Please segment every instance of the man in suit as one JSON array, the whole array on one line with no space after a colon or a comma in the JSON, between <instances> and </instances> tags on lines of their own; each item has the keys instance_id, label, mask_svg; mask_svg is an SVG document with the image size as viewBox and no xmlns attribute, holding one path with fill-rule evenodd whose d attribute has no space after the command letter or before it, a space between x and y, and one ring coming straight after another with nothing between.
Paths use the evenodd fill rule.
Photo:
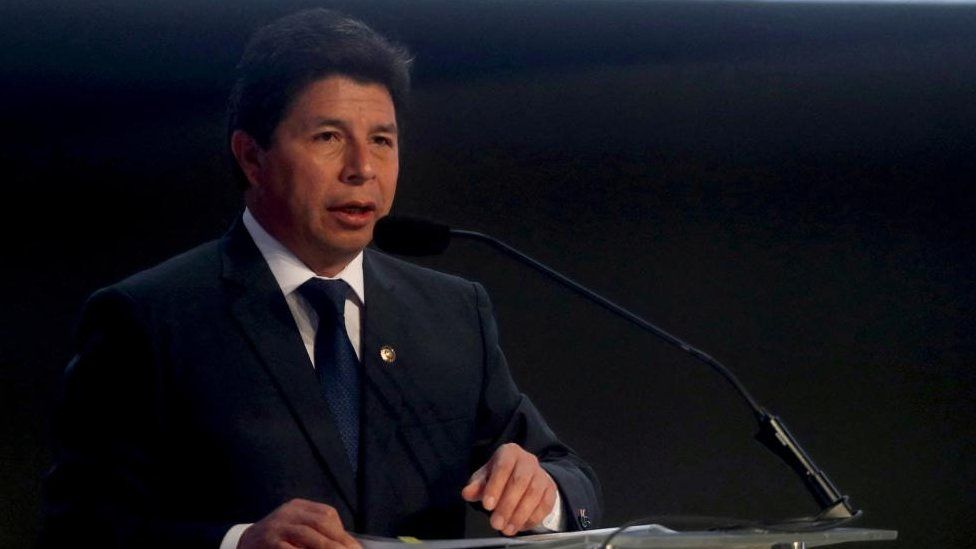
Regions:
<instances>
[{"instance_id":1,"label":"man in suit","mask_svg":"<svg viewBox=\"0 0 976 549\"><path fill-rule=\"evenodd\" d=\"M405 263L366 248L376 221L390 210L398 177L400 111L408 86L408 56L361 23L321 9L285 17L258 32L245 50L230 103L230 146L246 183L244 217L225 236L96 293L87 304L79 330L79 348L66 373L63 403L59 414L57 462L48 477L42 545L87 541L113 546L245 547L358 547L351 533L453 538L463 535L465 501L486 509L491 526L503 534L585 528L599 515L599 486L590 468L556 439L532 404L515 389L501 352L488 298L480 285Z\"/></svg>"}]
</instances>

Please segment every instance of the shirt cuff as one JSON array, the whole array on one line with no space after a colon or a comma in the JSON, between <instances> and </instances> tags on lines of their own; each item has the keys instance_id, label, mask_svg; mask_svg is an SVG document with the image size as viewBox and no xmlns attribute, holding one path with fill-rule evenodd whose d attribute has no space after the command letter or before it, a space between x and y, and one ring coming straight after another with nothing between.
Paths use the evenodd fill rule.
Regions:
<instances>
[{"instance_id":1,"label":"shirt cuff","mask_svg":"<svg viewBox=\"0 0 976 549\"><path fill-rule=\"evenodd\" d=\"M222 539L219 549L236 549L243 533L246 529L253 524L238 524L231 527Z\"/></svg>"}]
</instances>

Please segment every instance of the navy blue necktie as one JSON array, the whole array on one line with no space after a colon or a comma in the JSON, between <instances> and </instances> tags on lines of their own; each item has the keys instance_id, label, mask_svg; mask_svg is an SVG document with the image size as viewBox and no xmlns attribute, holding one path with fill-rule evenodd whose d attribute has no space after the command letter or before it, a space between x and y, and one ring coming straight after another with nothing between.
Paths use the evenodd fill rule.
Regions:
<instances>
[{"instance_id":1,"label":"navy blue necktie","mask_svg":"<svg viewBox=\"0 0 976 549\"><path fill-rule=\"evenodd\" d=\"M298 290L317 312L319 323L315 338L315 360L316 374L333 415L353 471L357 472L359 437L360 368L359 361L350 341L345 327L344 314L345 299L350 287L345 281L313 278L301 285Z\"/></svg>"}]
</instances>

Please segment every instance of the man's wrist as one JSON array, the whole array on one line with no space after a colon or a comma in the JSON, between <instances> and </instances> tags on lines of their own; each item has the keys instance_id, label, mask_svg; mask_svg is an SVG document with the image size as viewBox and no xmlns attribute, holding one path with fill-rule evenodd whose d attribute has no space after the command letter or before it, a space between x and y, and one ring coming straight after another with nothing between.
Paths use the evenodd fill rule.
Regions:
<instances>
[{"instance_id":1,"label":"man's wrist","mask_svg":"<svg viewBox=\"0 0 976 549\"><path fill-rule=\"evenodd\" d=\"M566 530L566 521L562 506L562 498L557 485L556 490L555 499L553 507L549 514L543 520L540 524L530 530L532 533L541 533L562 532Z\"/></svg>"}]
</instances>

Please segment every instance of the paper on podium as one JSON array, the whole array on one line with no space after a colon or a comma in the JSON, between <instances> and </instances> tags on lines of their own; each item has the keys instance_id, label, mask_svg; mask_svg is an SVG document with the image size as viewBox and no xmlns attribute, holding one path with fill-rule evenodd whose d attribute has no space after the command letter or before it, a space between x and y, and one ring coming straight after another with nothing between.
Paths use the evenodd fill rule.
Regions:
<instances>
[{"instance_id":1,"label":"paper on podium","mask_svg":"<svg viewBox=\"0 0 976 549\"><path fill-rule=\"evenodd\" d=\"M525 545L543 545L548 548L556 548L565 545L581 546L581 541L597 539L601 540L613 533L617 528L606 528L593 530L529 535L516 537L501 537L458 539L419 540L407 537L395 538L387 538L368 536L355 536L364 549L480 549L510 547ZM677 534L677 532L656 524L629 527L626 532L654 532L662 534Z\"/></svg>"},{"instance_id":2,"label":"paper on podium","mask_svg":"<svg viewBox=\"0 0 976 549\"><path fill-rule=\"evenodd\" d=\"M554 548L565 545L579 545L581 541L589 541L596 545L602 544L603 540L618 530L617 526L608 528L580 531L553 533L530 535L517 538L525 543L544 544L546 548ZM659 535L680 534L678 532L657 524L629 526L626 530L627 535L638 533ZM584 543L588 546L592 543Z\"/></svg>"},{"instance_id":3,"label":"paper on podium","mask_svg":"<svg viewBox=\"0 0 976 549\"><path fill-rule=\"evenodd\" d=\"M354 536L364 549L463 549L467 548L478 549L496 548L527 544L532 542L522 541L518 538L493 537L489 538L451 539L423 540L408 537L394 538L388 538L356 535Z\"/></svg>"}]
</instances>

